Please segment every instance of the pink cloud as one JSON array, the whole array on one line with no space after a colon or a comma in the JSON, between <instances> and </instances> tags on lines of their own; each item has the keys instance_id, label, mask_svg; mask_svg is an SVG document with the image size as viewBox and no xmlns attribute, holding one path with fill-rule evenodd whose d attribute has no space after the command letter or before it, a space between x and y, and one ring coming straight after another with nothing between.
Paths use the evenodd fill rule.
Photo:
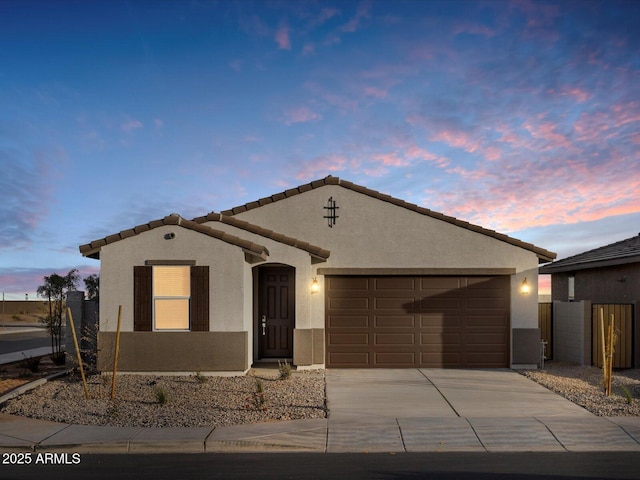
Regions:
<instances>
[{"instance_id":1,"label":"pink cloud","mask_svg":"<svg viewBox=\"0 0 640 480\"><path fill-rule=\"evenodd\" d=\"M368 1L364 1L359 4L357 9L356 14L345 24L340 27L340 31L347 33L352 33L358 30L362 19L371 17L371 3Z\"/></svg>"},{"instance_id":2,"label":"pink cloud","mask_svg":"<svg viewBox=\"0 0 640 480\"><path fill-rule=\"evenodd\" d=\"M539 147L545 150L556 148L561 148L572 149L572 144L567 138L567 137L557 132L558 125L549 122L545 122L537 125L530 123L525 123L524 128L530 132L531 136L535 139L540 139L545 141L547 145Z\"/></svg>"},{"instance_id":3,"label":"pink cloud","mask_svg":"<svg viewBox=\"0 0 640 480\"><path fill-rule=\"evenodd\" d=\"M386 98L387 94L387 91L379 88L368 86L364 88L364 94L367 96L374 97L380 99Z\"/></svg>"},{"instance_id":4,"label":"pink cloud","mask_svg":"<svg viewBox=\"0 0 640 480\"><path fill-rule=\"evenodd\" d=\"M433 141L446 143L451 146L463 149L468 152L472 153L478 150L479 146L478 142L470 138L470 136L464 132L455 130L442 130L432 135L430 138Z\"/></svg>"},{"instance_id":5,"label":"pink cloud","mask_svg":"<svg viewBox=\"0 0 640 480\"><path fill-rule=\"evenodd\" d=\"M292 109L285 112L285 118L284 122L286 125L290 125L298 123L305 123L315 121L322 119L322 115L318 113L313 111L307 107L302 107Z\"/></svg>"},{"instance_id":6,"label":"pink cloud","mask_svg":"<svg viewBox=\"0 0 640 480\"><path fill-rule=\"evenodd\" d=\"M340 14L340 10L336 8L330 7L326 7L328 8L323 8L318 16L317 20L317 24L321 25L322 24L326 22L328 20Z\"/></svg>"},{"instance_id":7,"label":"pink cloud","mask_svg":"<svg viewBox=\"0 0 640 480\"><path fill-rule=\"evenodd\" d=\"M620 127L629 123L640 122L640 103L636 101L627 104L623 104L613 105L612 110L614 115L615 123L616 127Z\"/></svg>"},{"instance_id":8,"label":"pink cloud","mask_svg":"<svg viewBox=\"0 0 640 480\"><path fill-rule=\"evenodd\" d=\"M296 174L296 178L300 180L306 180L317 177L319 175L326 176L327 172L333 172L342 171L350 165L354 166L354 162L341 155L323 155L314 158L308 161L304 162L303 166Z\"/></svg>"},{"instance_id":9,"label":"pink cloud","mask_svg":"<svg viewBox=\"0 0 640 480\"><path fill-rule=\"evenodd\" d=\"M125 132L130 133L138 129L143 127L143 123L138 120L129 118L127 118L121 125L121 129Z\"/></svg>"},{"instance_id":10,"label":"pink cloud","mask_svg":"<svg viewBox=\"0 0 640 480\"><path fill-rule=\"evenodd\" d=\"M397 167L402 166L407 166L410 164L408 160L402 156L399 156L396 151L391 153L383 154L377 154L372 156L373 160L380 162L384 165Z\"/></svg>"},{"instance_id":11,"label":"pink cloud","mask_svg":"<svg viewBox=\"0 0 640 480\"><path fill-rule=\"evenodd\" d=\"M495 31L491 29L485 25L468 22L461 22L454 26L453 30L453 34L456 35L463 33L475 35L480 35L488 37L492 37L496 35Z\"/></svg>"},{"instance_id":12,"label":"pink cloud","mask_svg":"<svg viewBox=\"0 0 640 480\"><path fill-rule=\"evenodd\" d=\"M570 160L560 157L541 158L539 162L515 162L511 159L501 159L471 171L459 165L446 171L460 178L449 183L449 190L456 193L425 191L424 205L479 225L506 233L538 226L575 223L598 220L606 217L640 212L640 176L633 160L622 154L618 155L612 154L606 163L590 164L583 160ZM464 188L470 179L474 181L474 188L470 190Z\"/></svg>"},{"instance_id":13,"label":"pink cloud","mask_svg":"<svg viewBox=\"0 0 640 480\"><path fill-rule=\"evenodd\" d=\"M311 54L315 53L315 47L313 43L306 43L303 47L303 48L302 52L303 56L311 55Z\"/></svg>"},{"instance_id":14,"label":"pink cloud","mask_svg":"<svg viewBox=\"0 0 640 480\"><path fill-rule=\"evenodd\" d=\"M275 33L274 39L278 45L278 49L287 50L291 50L290 34L288 26L281 26Z\"/></svg>"}]
</instances>

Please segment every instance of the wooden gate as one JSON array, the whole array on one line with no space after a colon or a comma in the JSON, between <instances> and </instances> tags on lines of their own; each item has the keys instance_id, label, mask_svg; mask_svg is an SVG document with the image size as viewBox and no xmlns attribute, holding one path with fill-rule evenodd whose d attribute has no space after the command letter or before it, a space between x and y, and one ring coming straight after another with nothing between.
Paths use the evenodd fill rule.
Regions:
<instances>
[{"instance_id":1,"label":"wooden gate","mask_svg":"<svg viewBox=\"0 0 640 480\"><path fill-rule=\"evenodd\" d=\"M539 328L541 332L541 341L547 342L545 350L545 355L547 360L553 359L553 334L552 336L553 328L553 303L538 303L538 318Z\"/></svg>"},{"instance_id":2,"label":"wooden gate","mask_svg":"<svg viewBox=\"0 0 640 480\"><path fill-rule=\"evenodd\" d=\"M602 367L602 341L600 323L600 313L602 308L606 332L612 314L614 317L614 333L616 340L614 348L613 368L633 368L633 319L634 313L633 308L633 304L592 304L592 361L595 366Z\"/></svg>"}]
</instances>

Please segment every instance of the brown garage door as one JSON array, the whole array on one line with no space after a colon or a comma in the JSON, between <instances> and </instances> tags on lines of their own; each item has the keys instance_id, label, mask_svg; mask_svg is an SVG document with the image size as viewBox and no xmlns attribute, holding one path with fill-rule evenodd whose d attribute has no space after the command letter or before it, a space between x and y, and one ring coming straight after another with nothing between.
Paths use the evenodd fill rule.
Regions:
<instances>
[{"instance_id":1,"label":"brown garage door","mask_svg":"<svg viewBox=\"0 0 640 480\"><path fill-rule=\"evenodd\" d=\"M510 278L506 276L485 277L403 276L327 276L326 281L326 363L328 367L380 368L399 367L508 367L510 330L509 313L509 292Z\"/></svg>"}]
</instances>

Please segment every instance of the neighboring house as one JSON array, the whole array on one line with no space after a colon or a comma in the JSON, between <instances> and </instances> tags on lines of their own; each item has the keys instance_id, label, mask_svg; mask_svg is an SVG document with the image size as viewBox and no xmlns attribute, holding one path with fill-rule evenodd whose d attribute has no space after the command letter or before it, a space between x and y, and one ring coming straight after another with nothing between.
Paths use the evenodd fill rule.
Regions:
<instances>
[{"instance_id":1,"label":"neighboring house","mask_svg":"<svg viewBox=\"0 0 640 480\"><path fill-rule=\"evenodd\" d=\"M580 301L587 300L597 304L620 303L634 303L640 301L640 235L563 259L554 262L540 267L539 272L543 274L551 274L552 290L552 301Z\"/></svg>"},{"instance_id":2,"label":"neighboring house","mask_svg":"<svg viewBox=\"0 0 640 480\"><path fill-rule=\"evenodd\" d=\"M615 320L616 344L614 351L614 368L631 368L640 364L640 349L635 347L640 344L640 330L636 313L640 304L640 235L547 264L539 268L540 274L551 274L553 313L554 359L575 362L586 365L600 365L602 356L602 342L598 320L602 316L607 322L612 314Z\"/></svg>"},{"instance_id":3,"label":"neighboring house","mask_svg":"<svg viewBox=\"0 0 640 480\"><path fill-rule=\"evenodd\" d=\"M118 371L143 372L245 371L260 360L291 358L298 368L337 367L504 367L537 364L540 338L537 315L537 275L539 263L552 261L556 254L533 245L331 176L232 209L188 220L174 214L81 246L82 255L101 260L100 347L99 368L110 369L119 304L123 309ZM521 292L523 281L531 287L529 295Z\"/></svg>"}]
</instances>

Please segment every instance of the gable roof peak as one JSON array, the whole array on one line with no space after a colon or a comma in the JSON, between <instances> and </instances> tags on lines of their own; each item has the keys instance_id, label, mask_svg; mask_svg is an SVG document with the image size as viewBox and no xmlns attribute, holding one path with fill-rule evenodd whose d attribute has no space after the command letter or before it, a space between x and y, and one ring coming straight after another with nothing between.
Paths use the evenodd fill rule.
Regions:
<instances>
[{"instance_id":1,"label":"gable roof peak","mask_svg":"<svg viewBox=\"0 0 640 480\"><path fill-rule=\"evenodd\" d=\"M154 220L100 239L79 246L80 253L86 257L99 259L100 255L100 251L103 246L164 226L173 225L200 233L238 247L242 248L245 252L260 258L266 260L269 254L268 250L265 246L254 243L241 238L190 220L185 219L178 214L172 213L158 220Z\"/></svg>"},{"instance_id":2,"label":"gable roof peak","mask_svg":"<svg viewBox=\"0 0 640 480\"><path fill-rule=\"evenodd\" d=\"M538 256L540 263L550 262L556 258L556 253L547 250L486 228L449 216L431 210L405 201L380 192L331 175L329 175L321 179L316 180L252 202L222 211L220 215L232 217L238 214L276 202L311 190L329 185L336 185L418 213L479 233L533 252Z\"/></svg>"}]
</instances>

